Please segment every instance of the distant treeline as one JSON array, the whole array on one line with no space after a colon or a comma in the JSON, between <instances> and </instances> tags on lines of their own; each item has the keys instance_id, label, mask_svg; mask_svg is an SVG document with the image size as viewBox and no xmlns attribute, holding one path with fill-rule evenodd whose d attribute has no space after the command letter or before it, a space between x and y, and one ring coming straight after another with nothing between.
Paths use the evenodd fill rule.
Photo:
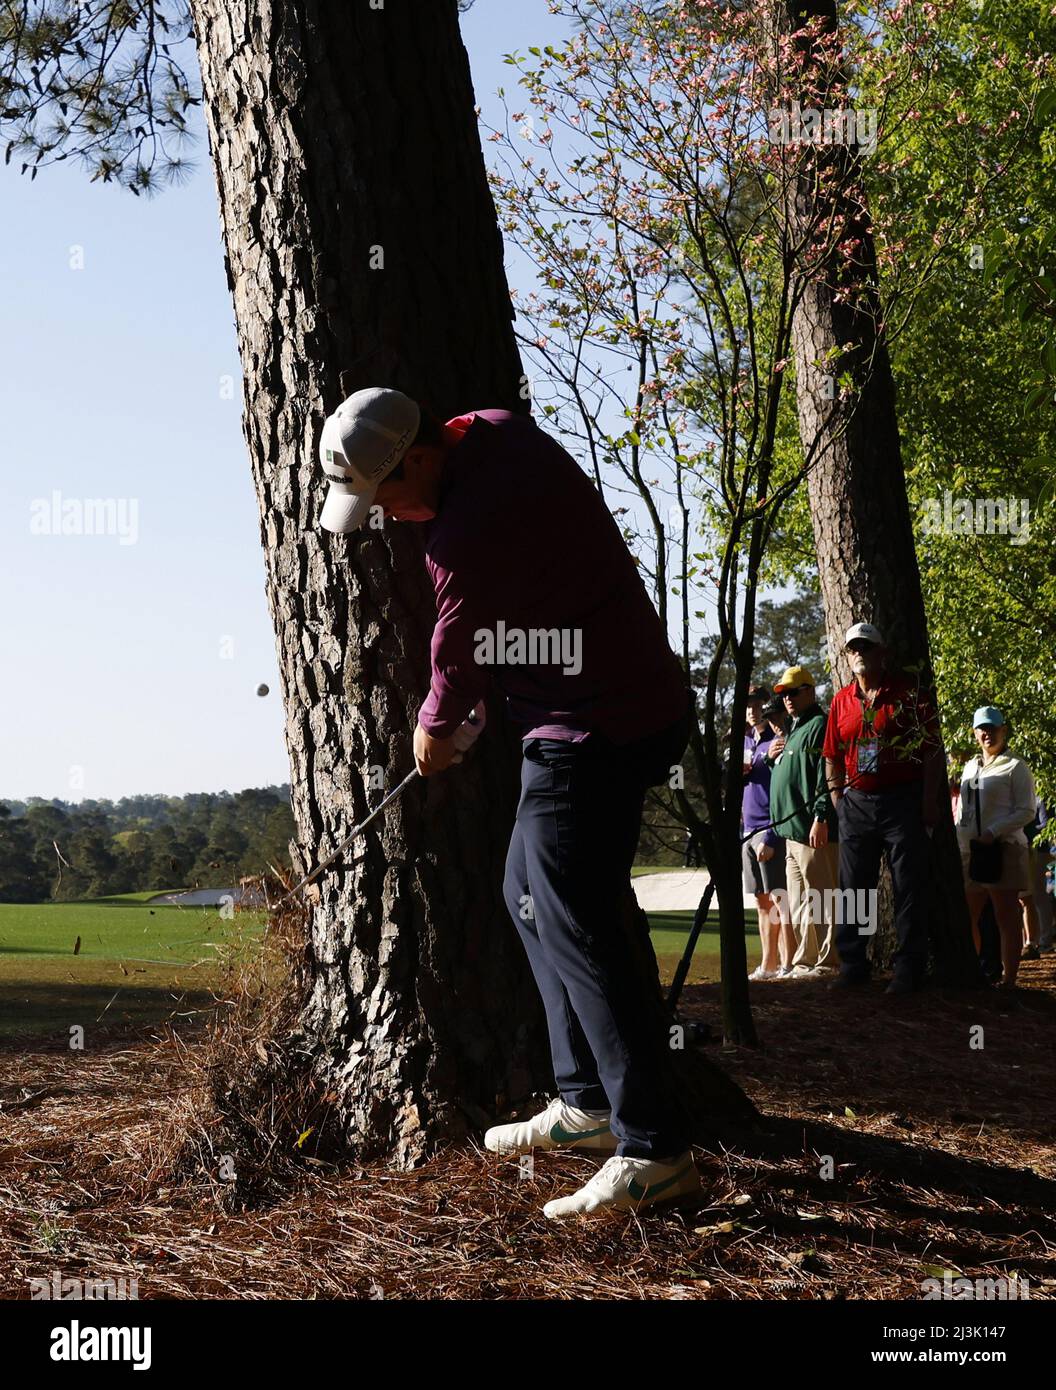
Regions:
<instances>
[{"instance_id":1,"label":"distant treeline","mask_svg":"<svg viewBox=\"0 0 1056 1390\"><path fill-rule=\"evenodd\" d=\"M112 801L84 801L73 805L57 800L0 801L0 902L32 902L65 900L152 889L235 886L240 876L264 872L270 864L289 870L288 845L294 834L289 785L285 784L230 793L203 793L177 797L142 795Z\"/></svg>"}]
</instances>

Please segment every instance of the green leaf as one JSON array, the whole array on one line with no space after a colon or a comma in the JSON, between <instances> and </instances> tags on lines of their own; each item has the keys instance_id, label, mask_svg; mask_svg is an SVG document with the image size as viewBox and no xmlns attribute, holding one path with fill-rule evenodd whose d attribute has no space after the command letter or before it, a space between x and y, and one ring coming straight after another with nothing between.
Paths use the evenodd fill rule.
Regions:
<instances>
[{"instance_id":1,"label":"green leaf","mask_svg":"<svg viewBox=\"0 0 1056 1390\"><path fill-rule=\"evenodd\" d=\"M1043 401L1048 398L1050 389L1048 385L1042 385L1036 387L1029 393L1024 402L1023 411L1024 417L1037 409Z\"/></svg>"},{"instance_id":2,"label":"green leaf","mask_svg":"<svg viewBox=\"0 0 1056 1390\"><path fill-rule=\"evenodd\" d=\"M1056 89L1050 89L1039 98L1035 113L1036 124L1042 125L1056 110Z\"/></svg>"}]
</instances>

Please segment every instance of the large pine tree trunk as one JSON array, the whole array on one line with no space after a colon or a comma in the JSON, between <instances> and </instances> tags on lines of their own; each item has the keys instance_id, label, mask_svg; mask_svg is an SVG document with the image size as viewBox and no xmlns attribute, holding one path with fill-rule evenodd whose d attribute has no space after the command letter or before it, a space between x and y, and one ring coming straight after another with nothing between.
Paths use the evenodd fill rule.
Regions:
<instances>
[{"instance_id":1,"label":"large pine tree trunk","mask_svg":"<svg viewBox=\"0 0 1056 1390\"><path fill-rule=\"evenodd\" d=\"M855 621L873 621L884 633L895 665L922 666L924 684L932 685L929 641L900 446L893 375L883 329L875 249L856 145L817 145L794 152L799 166L787 200L790 226L797 239L832 222L828 253L805 281L793 324L800 437L806 451L819 442L808 472L809 498L836 689L851 678L843 653L843 634ZM929 921L937 972L946 979L967 982L977 977L949 799L942 794L931 850ZM839 13L835 0L780 0L774 11L776 31L800 36L794 49L805 58L803 107L843 109L849 102L844 76L823 45L801 34L808 21L821 16L824 34L835 34ZM840 394L833 383L847 373L851 388ZM850 258L840 252L850 241L858 244Z\"/></svg>"},{"instance_id":2,"label":"large pine tree trunk","mask_svg":"<svg viewBox=\"0 0 1056 1390\"><path fill-rule=\"evenodd\" d=\"M320 423L347 393L370 384L399 387L443 415L485 406L526 410L499 235L476 128L470 75L453 0L373 7L364 0L191 0L245 382L245 428L259 502L269 604L276 630L301 867L323 855L367 810L370 769L381 767L389 788L412 766L410 733L428 682L428 641L436 615L417 528L392 522L349 539L320 532L317 519L323 496L315 450ZM299 1045L336 1101L348 1145L410 1166L440 1142L478 1129L498 1109L552 1083L541 1008L520 942L501 897L502 870L516 798L516 749L492 726L468 764L411 788L323 882L311 924L311 985Z\"/></svg>"},{"instance_id":3,"label":"large pine tree trunk","mask_svg":"<svg viewBox=\"0 0 1056 1390\"><path fill-rule=\"evenodd\" d=\"M413 766L409 735L428 684L428 639L436 614L417 527L391 523L348 539L321 532L317 520L323 496L315 447L321 422L347 393L368 385L398 386L444 415L486 406L525 410L499 235L486 180L454 0L380 8L339 0L194 0L193 12L245 382L245 428L259 502L269 604L276 631L301 867L323 855L383 794L369 779L380 766L388 789ZM501 872L516 796L515 761L497 729L483 739L471 763L411 788L323 882L312 922L313 985L303 1024L317 1064L338 1100L352 1142L411 1164L437 1139L478 1124L500 1104L547 1084L545 1032L526 960L501 898Z\"/></svg>"}]
</instances>

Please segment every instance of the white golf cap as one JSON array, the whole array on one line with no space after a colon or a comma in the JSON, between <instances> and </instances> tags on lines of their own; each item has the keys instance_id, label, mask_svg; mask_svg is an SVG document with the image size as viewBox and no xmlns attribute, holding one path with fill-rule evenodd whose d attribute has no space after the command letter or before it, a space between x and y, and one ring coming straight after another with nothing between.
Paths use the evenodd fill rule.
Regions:
<instances>
[{"instance_id":1,"label":"white golf cap","mask_svg":"<svg viewBox=\"0 0 1056 1390\"><path fill-rule=\"evenodd\" d=\"M325 422L319 444L320 463L331 484L320 518L321 525L329 531L341 534L357 530L366 519L374 502L378 486L399 464L416 436L420 421L420 409L416 402L402 392L384 388L367 388L349 396Z\"/></svg>"},{"instance_id":2,"label":"white golf cap","mask_svg":"<svg viewBox=\"0 0 1056 1390\"><path fill-rule=\"evenodd\" d=\"M848 629L845 636L845 646L850 644L853 640L860 639L880 646L884 645L883 635L878 628L868 623L858 623Z\"/></svg>"}]
</instances>

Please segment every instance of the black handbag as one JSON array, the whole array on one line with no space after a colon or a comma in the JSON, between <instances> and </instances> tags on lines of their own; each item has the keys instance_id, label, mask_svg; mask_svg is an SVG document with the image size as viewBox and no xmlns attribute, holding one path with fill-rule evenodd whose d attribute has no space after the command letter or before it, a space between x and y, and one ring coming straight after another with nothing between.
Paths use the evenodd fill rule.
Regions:
<instances>
[{"instance_id":1,"label":"black handbag","mask_svg":"<svg viewBox=\"0 0 1056 1390\"><path fill-rule=\"evenodd\" d=\"M1002 872L1003 845L1001 841L995 840L988 844L982 843L980 839L972 839L970 843L969 876L972 881L983 884L994 884L1000 880ZM980 798L978 781L974 780L970 785L974 794L977 835L982 836Z\"/></svg>"}]
</instances>

